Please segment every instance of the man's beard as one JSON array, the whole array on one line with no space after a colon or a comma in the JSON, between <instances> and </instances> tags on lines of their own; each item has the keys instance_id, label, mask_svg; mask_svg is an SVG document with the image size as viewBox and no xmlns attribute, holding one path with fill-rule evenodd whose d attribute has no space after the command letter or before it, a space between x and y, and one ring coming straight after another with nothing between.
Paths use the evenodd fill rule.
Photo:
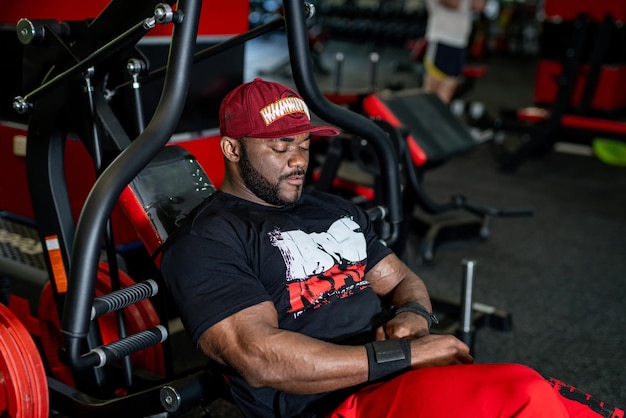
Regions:
<instances>
[{"instance_id":1,"label":"man's beard","mask_svg":"<svg viewBox=\"0 0 626 418\"><path fill-rule=\"evenodd\" d=\"M246 146L242 143L239 165L243 181L247 188L255 195L262 200L271 205L280 207L294 204L295 202L285 200L281 198L279 185L281 180L296 175L305 175L304 170L298 170L285 176L281 176L276 184L273 184L265 177L251 164L247 154Z\"/></svg>"}]
</instances>

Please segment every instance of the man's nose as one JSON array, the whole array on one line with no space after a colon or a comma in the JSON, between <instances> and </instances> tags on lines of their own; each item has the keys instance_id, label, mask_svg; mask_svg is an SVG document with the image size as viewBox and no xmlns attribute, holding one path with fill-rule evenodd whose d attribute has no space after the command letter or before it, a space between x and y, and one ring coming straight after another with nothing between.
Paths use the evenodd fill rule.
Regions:
<instances>
[{"instance_id":1,"label":"man's nose","mask_svg":"<svg viewBox=\"0 0 626 418\"><path fill-rule=\"evenodd\" d=\"M290 157L289 162L289 166L292 167L306 167L308 164L308 153L298 148L298 149L294 151Z\"/></svg>"}]
</instances>

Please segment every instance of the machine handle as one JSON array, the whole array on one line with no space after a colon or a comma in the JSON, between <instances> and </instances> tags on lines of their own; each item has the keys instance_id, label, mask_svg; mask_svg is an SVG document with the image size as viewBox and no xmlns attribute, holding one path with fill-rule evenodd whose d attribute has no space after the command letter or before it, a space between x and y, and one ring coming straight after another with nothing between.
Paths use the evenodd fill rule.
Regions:
<instances>
[{"instance_id":1,"label":"machine handle","mask_svg":"<svg viewBox=\"0 0 626 418\"><path fill-rule=\"evenodd\" d=\"M122 289L120 289L101 297L95 298L93 304L91 312L91 320L92 320L109 313L118 311L126 307L154 296L158 293L158 284L153 280L147 280Z\"/></svg>"},{"instance_id":2,"label":"machine handle","mask_svg":"<svg viewBox=\"0 0 626 418\"><path fill-rule=\"evenodd\" d=\"M168 333L165 327L161 325L153 327L106 345L103 345L93 349L89 352L81 357L81 362L88 367L92 367L99 368L147 348L165 341L168 337Z\"/></svg>"}]
</instances>

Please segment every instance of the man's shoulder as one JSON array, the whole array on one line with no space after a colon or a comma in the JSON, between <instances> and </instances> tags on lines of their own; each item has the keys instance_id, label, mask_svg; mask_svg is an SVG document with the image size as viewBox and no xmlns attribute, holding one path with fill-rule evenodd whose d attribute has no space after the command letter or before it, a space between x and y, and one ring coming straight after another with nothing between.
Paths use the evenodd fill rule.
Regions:
<instances>
[{"instance_id":1,"label":"man's shoulder","mask_svg":"<svg viewBox=\"0 0 626 418\"><path fill-rule=\"evenodd\" d=\"M360 223L365 222L366 214L364 210L355 203L341 196L325 192L318 191L313 189L307 189L302 197L302 203L303 209L303 213L311 214L311 211L315 212L324 213L330 217L338 218L347 216Z\"/></svg>"},{"instance_id":2,"label":"man's shoulder","mask_svg":"<svg viewBox=\"0 0 626 418\"><path fill-rule=\"evenodd\" d=\"M191 235L203 235L203 231L210 231L220 227L228 223L227 218L235 215L232 202L229 201L228 196L218 190L193 209L185 219L180 221L180 226L169 240L172 241L176 238L176 240Z\"/></svg>"},{"instance_id":3,"label":"man's shoulder","mask_svg":"<svg viewBox=\"0 0 626 418\"><path fill-rule=\"evenodd\" d=\"M189 225L191 231L210 227L214 228L228 224L237 219L241 219L241 213L247 211L246 206L242 207L240 200L233 198L229 195L218 190L216 193L196 208L194 215L190 220Z\"/></svg>"},{"instance_id":4,"label":"man's shoulder","mask_svg":"<svg viewBox=\"0 0 626 418\"><path fill-rule=\"evenodd\" d=\"M200 204L182 221L180 227L169 236L163 246L163 253L172 252L175 248L179 252L186 252L191 248L204 247L218 243L223 244L228 241L227 237L231 237L236 234L236 231L241 230L240 224L243 218L233 209L233 205L228 196L218 190L212 195Z\"/></svg>"}]
</instances>

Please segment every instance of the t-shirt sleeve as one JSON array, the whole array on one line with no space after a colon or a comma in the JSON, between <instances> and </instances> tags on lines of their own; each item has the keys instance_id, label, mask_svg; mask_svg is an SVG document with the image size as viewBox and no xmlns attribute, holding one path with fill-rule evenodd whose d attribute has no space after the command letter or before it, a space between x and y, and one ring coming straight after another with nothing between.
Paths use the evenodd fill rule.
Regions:
<instances>
[{"instance_id":1,"label":"t-shirt sleeve","mask_svg":"<svg viewBox=\"0 0 626 418\"><path fill-rule=\"evenodd\" d=\"M365 272L367 274L371 268L375 266L379 262L388 255L393 253L393 250L385 245L380 239L375 232L367 214L365 214L367 221L367 226L364 230L365 238L366 238L368 259L367 266Z\"/></svg>"},{"instance_id":2,"label":"t-shirt sleeve","mask_svg":"<svg viewBox=\"0 0 626 418\"><path fill-rule=\"evenodd\" d=\"M223 223L213 230L197 233L179 235L174 243L167 248L163 256L161 267L164 279L179 312L183 325L196 345L201 335L210 327L238 311L271 299L269 295L247 263L245 248L240 242L238 233L224 231L226 227Z\"/></svg>"}]
</instances>

